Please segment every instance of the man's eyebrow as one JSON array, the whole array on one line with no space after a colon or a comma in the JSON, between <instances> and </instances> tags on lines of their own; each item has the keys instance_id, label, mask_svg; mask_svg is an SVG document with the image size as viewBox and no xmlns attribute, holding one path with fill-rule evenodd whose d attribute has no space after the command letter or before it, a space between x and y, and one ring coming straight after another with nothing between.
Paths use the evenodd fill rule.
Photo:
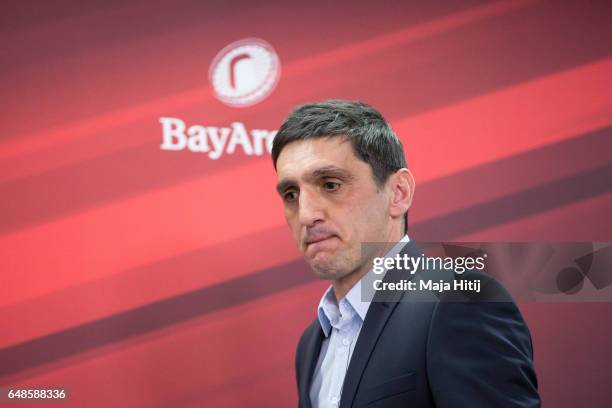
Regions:
<instances>
[{"instance_id":1,"label":"man's eyebrow","mask_svg":"<svg viewBox=\"0 0 612 408\"><path fill-rule=\"evenodd\" d=\"M322 167L315 170L311 173L312 178L339 178L344 180L349 181L355 178L353 174L346 170L335 166L332 165L328 166Z\"/></svg>"},{"instance_id":2,"label":"man's eyebrow","mask_svg":"<svg viewBox=\"0 0 612 408\"><path fill-rule=\"evenodd\" d=\"M284 179L279 182L276 187L277 192L282 195L282 193L291 187L295 187L296 183L292 180L288 179Z\"/></svg>"}]
</instances>

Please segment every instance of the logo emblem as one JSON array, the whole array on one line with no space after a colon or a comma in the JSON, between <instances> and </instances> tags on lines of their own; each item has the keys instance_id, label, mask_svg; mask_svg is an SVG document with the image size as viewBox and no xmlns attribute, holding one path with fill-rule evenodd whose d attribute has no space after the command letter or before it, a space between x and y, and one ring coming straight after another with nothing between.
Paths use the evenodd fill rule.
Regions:
<instances>
[{"instance_id":1,"label":"logo emblem","mask_svg":"<svg viewBox=\"0 0 612 408\"><path fill-rule=\"evenodd\" d=\"M234 107L245 107L253 105L263 100L272 93L280 77L280 62L278 56L270 44L260 39L251 38L234 42L222 49L213 60L209 70L209 79L217 98L227 105Z\"/></svg>"}]
</instances>

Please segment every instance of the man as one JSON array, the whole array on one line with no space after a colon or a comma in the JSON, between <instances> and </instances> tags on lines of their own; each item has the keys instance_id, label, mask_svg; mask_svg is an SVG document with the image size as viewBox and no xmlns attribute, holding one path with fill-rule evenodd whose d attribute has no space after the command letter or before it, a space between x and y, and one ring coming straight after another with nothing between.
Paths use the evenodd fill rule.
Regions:
<instances>
[{"instance_id":1,"label":"man","mask_svg":"<svg viewBox=\"0 0 612 408\"><path fill-rule=\"evenodd\" d=\"M407 216L415 190L414 179L407 168L401 143L383 117L372 107L364 103L336 100L330 100L301 106L294 110L279 129L272 148L272 156L278 179L277 190L283 201L285 217L298 247L316 275L333 282L321 299L315 320L304 332L297 348L296 369L300 407L533 407L540 405L533 367L530 335L519 311L512 302L411 302L406 291L384 299L363 299L361 287L375 257L400 253L418 256L421 252L406 234ZM361 245L370 242L388 243L383 250L373 245ZM389 270L384 281L398 279L397 274ZM498 287L489 279L489 286Z\"/></svg>"}]
</instances>

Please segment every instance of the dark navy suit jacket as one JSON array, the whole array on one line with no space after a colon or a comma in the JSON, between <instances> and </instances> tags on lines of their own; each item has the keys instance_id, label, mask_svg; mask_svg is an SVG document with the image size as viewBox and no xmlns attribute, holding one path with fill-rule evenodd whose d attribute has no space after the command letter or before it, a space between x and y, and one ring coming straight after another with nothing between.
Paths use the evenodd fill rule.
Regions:
<instances>
[{"instance_id":1,"label":"dark navy suit jacket","mask_svg":"<svg viewBox=\"0 0 612 408\"><path fill-rule=\"evenodd\" d=\"M481 273L476 277L483 282L480 298L469 301L409 301L410 292L395 292L394 297L371 303L358 338L345 378L341 395L340 408L359 407L540 407L540 401L537 389L537 381L533 366L533 354L530 334L520 312L508 294L495 279ZM309 391L324 335L317 319L302 334L297 348L296 361L297 381L300 407L311 407ZM409 242L402 251L413 257L421 253L416 243ZM405 279L405 272L388 271L384 281ZM507 301L484 301L489 296L499 297L501 292Z\"/></svg>"}]
</instances>

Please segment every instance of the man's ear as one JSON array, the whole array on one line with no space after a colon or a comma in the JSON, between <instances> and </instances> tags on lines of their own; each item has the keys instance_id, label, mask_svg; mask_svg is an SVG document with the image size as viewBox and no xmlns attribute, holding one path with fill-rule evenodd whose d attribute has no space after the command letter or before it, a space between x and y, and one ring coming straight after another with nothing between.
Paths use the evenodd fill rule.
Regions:
<instances>
[{"instance_id":1,"label":"man's ear","mask_svg":"<svg viewBox=\"0 0 612 408\"><path fill-rule=\"evenodd\" d=\"M415 181L410 171L406 168L402 168L390 176L387 184L390 189L390 203L389 212L392 217L399 217L404 215L411 206L415 187Z\"/></svg>"}]
</instances>

